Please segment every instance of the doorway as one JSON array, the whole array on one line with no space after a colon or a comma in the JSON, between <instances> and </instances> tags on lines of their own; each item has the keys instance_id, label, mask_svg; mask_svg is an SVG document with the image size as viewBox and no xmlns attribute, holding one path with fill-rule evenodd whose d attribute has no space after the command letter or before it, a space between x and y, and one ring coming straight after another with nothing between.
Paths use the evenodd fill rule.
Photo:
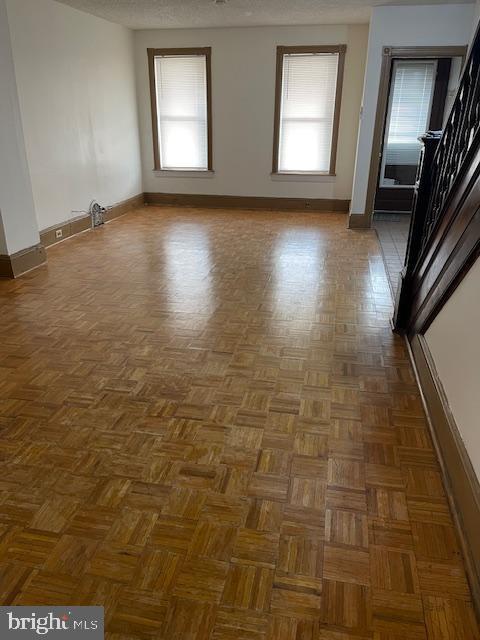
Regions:
<instances>
[{"instance_id":1,"label":"doorway","mask_svg":"<svg viewBox=\"0 0 480 640\"><path fill-rule=\"evenodd\" d=\"M373 226L377 231L393 296L395 296L399 272L403 267L410 225L410 220L421 147L418 137L429 130L441 131L449 112L458 85L465 47L415 48L391 48L385 47L383 53L382 69L367 197L367 206Z\"/></svg>"},{"instance_id":2,"label":"doorway","mask_svg":"<svg viewBox=\"0 0 480 640\"><path fill-rule=\"evenodd\" d=\"M419 160L421 147L418 137L428 130L440 130L442 126L452 62L450 58L438 59L393 59L389 94L381 156L380 170L373 211L380 213L410 213L412 208L413 192Z\"/></svg>"}]
</instances>

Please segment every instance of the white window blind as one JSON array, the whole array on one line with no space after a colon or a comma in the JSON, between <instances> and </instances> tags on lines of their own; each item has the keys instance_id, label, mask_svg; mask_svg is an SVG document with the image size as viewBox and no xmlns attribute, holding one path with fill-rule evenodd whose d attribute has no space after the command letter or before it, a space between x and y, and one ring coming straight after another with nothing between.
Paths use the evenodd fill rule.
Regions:
<instances>
[{"instance_id":1,"label":"white window blind","mask_svg":"<svg viewBox=\"0 0 480 640\"><path fill-rule=\"evenodd\" d=\"M283 65L278 156L278 171L283 172L328 172L330 168L330 160L332 144L338 65L339 57L338 53L316 53L312 54L284 54Z\"/></svg>"},{"instance_id":2,"label":"white window blind","mask_svg":"<svg viewBox=\"0 0 480 640\"><path fill-rule=\"evenodd\" d=\"M436 71L436 61L431 61L395 61L393 70L391 98L385 164L390 165L414 165L418 164L421 145L417 138L428 130Z\"/></svg>"},{"instance_id":3,"label":"white window blind","mask_svg":"<svg viewBox=\"0 0 480 640\"><path fill-rule=\"evenodd\" d=\"M206 55L168 55L155 57L155 71L160 161L161 169L196 170L208 170L208 132Z\"/></svg>"}]
</instances>

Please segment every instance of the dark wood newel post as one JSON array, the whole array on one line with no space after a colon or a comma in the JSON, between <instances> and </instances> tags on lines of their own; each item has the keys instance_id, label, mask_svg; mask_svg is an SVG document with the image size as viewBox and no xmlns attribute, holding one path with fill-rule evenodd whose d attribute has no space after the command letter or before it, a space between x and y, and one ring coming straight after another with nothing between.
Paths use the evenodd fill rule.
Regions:
<instances>
[{"instance_id":1,"label":"dark wood newel post","mask_svg":"<svg viewBox=\"0 0 480 640\"><path fill-rule=\"evenodd\" d=\"M404 266L399 275L399 285L397 291L393 320L393 327L395 331L401 332L405 331L409 312L409 303L411 296L412 275L421 253L425 231L424 226L431 195L432 187L434 183L434 164L433 160L441 137L441 132L428 132L423 136L419 138L423 144L414 192L412 215Z\"/></svg>"}]
</instances>

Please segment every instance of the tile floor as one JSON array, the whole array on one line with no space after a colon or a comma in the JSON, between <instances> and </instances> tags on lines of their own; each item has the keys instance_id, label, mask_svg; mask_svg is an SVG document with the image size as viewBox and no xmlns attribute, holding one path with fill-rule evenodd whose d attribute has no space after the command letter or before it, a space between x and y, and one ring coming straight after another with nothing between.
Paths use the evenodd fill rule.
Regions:
<instances>
[{"instance_id":1,"label":"tile floor","mask_svg":"<svg viewBox=\"0 0 480 640\"><path fill-rule=\"evenodd\" d=\"M373 226L377 233L383 255L393 299L395 299L398 283L398 275L404 264L410 221L410 214L377 214L374 215Z\"/></svg>"}]
</instances>

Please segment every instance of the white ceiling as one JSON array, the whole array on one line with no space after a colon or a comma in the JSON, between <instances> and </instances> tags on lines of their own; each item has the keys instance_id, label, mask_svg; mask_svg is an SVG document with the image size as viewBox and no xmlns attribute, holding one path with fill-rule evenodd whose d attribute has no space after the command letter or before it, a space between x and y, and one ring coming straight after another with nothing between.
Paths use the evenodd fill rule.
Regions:
<instances>
[{"instance_id":1,"label":"white ceiling","mask_svg":"<svg viewBox=\"0 0 480 640\"><path fill-rule=\"evenodd\" d=\"M440 4L469 3L474 0L234 0L227 0L226 4L215 4L214 0L58 0L59 2L134 29L171 28L225 27L238 26L332 24L368 23L371 6L378 5Z\"/></svg>"}]
</instances>

